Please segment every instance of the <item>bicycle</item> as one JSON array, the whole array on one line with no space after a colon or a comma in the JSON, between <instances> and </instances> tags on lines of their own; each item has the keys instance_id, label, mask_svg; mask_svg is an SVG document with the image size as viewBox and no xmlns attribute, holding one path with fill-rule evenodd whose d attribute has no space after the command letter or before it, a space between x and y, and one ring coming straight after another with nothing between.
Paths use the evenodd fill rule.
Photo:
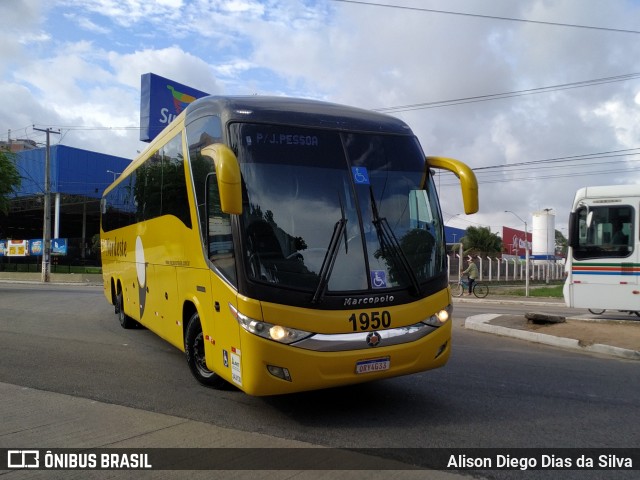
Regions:
<instances>
[{"instance_id":1,"label":"bicycle","mask_svg":"<svg viewBox=\"0 0 640 480\"><path fill-rule=\"evenodd\" d=\"M457 282L450 284L452 296L457 297L461 297L468 288L469 284L468 280L462 278ZM489 291L489 287L486 285L481 283L475 282L472 291L475 297L480 298L484 298L488 295Z\"/></svg>"}]
</instances>

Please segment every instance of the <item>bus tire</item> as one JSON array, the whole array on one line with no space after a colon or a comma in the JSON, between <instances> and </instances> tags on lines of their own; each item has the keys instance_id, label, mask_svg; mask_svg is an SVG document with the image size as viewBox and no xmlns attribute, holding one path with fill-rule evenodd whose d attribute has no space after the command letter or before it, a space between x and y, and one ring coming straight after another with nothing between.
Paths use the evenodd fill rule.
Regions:
<instances>
[{"instance_id":1,"label":"bus tire","mask_svg":"<svg viewBox=\"0 0 640 480\"><path fill-rule=\"evenodd\" d=\"M192 373L198 382L206 386L218 389L223 388L227 386L227 382L215 373L209 370L206 365L204 349L205 341L200 322L199 315L196 311L192 316L188 322L185 334L185 351L187 362Z\"/></svg>"},{"instance_id":2,"label":"bus tire","mask_svg":"<svg viewBox=\"0 0 640 480\"><path fill-rule=\"evenodd\" d=\"M129 329L137 327L137 322L125 313L124 309L123 296L122 292L119 292L116 298L116 310L121 327L125 329Z\"/></svg>"}]
</instances>

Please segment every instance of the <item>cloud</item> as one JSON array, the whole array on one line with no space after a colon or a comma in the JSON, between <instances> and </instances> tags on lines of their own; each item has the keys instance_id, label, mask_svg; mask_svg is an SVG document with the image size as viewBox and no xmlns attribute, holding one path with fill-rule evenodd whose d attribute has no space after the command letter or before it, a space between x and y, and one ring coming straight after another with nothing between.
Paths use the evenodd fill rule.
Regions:
<instances>
[{"instance_id":1,"label":"cloud","mask_svg":"<svg viewBox=\"0 0 640 480\"><path fill-rule=\"evenodd\" d=\"M78 25L82 29L90 32L102 34L108 34L110 31L110 29L99 25L95 23L89 18L85 16L80 16L73 13L67 13L63 16Z\"/></svg>"},{"instance_id":2,"label":"cloud","mask_svg":"<svg viewBox=\"0 0 640 480\"><path fill-rule=\"evenodd\" d=\"M40 0L17 0L10 2L0 2L0 59L0 72L1 76L9 75L16 67L25 63L29 56L27 48L35 43L46 42L50 40L50 35L39 28L46 11Z\"/></svg>"},{"instance_id":3,"label":"cloud","mask_svg":"<svg viewBox=\"0 0 640 480\"><path fill-rule=\"evenodd\" d=\"M171 46L163 49L146 49L126 54L121 54L114 52L109 53L109 64L115 75L117 81L122 84L139 89L141 75L148 72L152 72L191 86L198 89L212 94L221 93L222 89L213 74L211 65L194 55L177 46Z\"/></svg>"},{"instance_id":4,"label":"cloud","mask_svg":"<svg viewBox=\"0 0 640 480\"><path fill-rule=\"evenodd\" d=\"M155 1L135 0L59 0L58 6L62 8L71 8L78 11L84 11L101 16L104 21L110 21L117 25L124 27L132 27L141 21L145 21L149 19L161 19L165 21L175 18L183 4L183 0L159 0Z\"/></svg>"},{"instance_id":5,"label":"cloud","mask_svg":"<svg viewBox=\"0 0 640 480\"><path fill-rule=\"evenodd\" d=\"M501 93L639 72L639 35L442 14L317 0L158 0L58 0L54 3L35 0L0 2L0 82L25 105L0 114L3 124L19 129L29 122L110 127L130 127L137 124L141 73L153 72L211 93L283 94L323 99L373 109ZM410 124L428 154L457 157L479 170L481 212L473 217L457 216L449 224L463 228L471 223L492 226L518 223L505 209L516 211L521 216L548 206L566 213L576 188L586 184L637 182L636 156L623 156L615 167L606 158L514 167L519 163L639 147L640 79L446 107L398 111L394 114ZM446 5L453 11L634 30L640 22L640 5L622 0L598 3L579 0L498 0L481 4L472 0L457 0ZM130 157L140 147L136 132L73 130L63 140L76 146ZM444 211L450 216L462 212L460 193L453 176L437 175ZM610 175L592 173L609 169Z\"/></svg>"}]
</instances>

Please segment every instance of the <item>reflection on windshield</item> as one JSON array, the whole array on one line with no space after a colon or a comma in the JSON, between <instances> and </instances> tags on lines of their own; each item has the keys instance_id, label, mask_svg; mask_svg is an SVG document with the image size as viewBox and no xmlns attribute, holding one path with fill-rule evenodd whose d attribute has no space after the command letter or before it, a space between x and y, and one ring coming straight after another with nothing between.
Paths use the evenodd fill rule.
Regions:
<instances>
[{"instance_id":1,"label":"reflection on windshield","mask_svg":"<svg viewBox=\"0 0 640 480\"><path fill-rule=\"evenodd\" d=\"M420 294L420 288L419 282L413 269L394 232L385 217L380 217L372 188L370 186L371 206L374 226L377 232L379 247L374 254L375 259L383 258L389 269L390 278L393 282L399 276L406 278L413 288L415 294ZM372 284L375 288L383 282L379 271L372 279Z\"/></svg>"},{"instance_id":2,"label":"reflection on windshield","mask_svg":"<svg viewBox=\"0 0 640 480\"><path fill-rule=\"evenodd\" d=\"M324 276L327 293L365 291L372 289L407 288L431 279L443 271L444 255L441 245L442 226L430 179L424 191L424 158L414 137L343 134L332 131L245 124L234 124L231 128L232 147L240 159L245 193L245 204L241 221L244 234L245 265L249 279L281 287L314 292L325 290L319 283ZM394 246L380 241L380 219L384 219L384 230ZM333 268L322 268L326 258L334 261ZM338 221L341 230L336 238L332 238Z\"/></svg>"}]
</instances>

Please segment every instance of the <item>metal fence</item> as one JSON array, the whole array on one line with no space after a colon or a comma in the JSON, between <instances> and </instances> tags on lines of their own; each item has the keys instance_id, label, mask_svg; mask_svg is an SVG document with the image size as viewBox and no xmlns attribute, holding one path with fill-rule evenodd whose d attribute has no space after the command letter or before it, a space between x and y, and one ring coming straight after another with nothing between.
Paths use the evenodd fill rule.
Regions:
<instances>
[{"instance_id":1,"label":"metal fence","mask_svg":"<svg viewBox=\"0 0 640 480\"><path fill-rule=\"evenodd\" d=\"M479 274L478 280L487 281L499 281L503 282L516 281L524 281L526 278L526 264L525 260L513 258L475 257L474 262L478 268ZM553 261L543 261L529 260L529 270L530 280L560 280L564 279L564 264ZM459 280L459 272L465 269L460 267L460 258L458 254L448 254L448 266L449 278L453 281ZM465 262L469 261L469 257L465 257Z\"/></svg>"}]
</instances>

